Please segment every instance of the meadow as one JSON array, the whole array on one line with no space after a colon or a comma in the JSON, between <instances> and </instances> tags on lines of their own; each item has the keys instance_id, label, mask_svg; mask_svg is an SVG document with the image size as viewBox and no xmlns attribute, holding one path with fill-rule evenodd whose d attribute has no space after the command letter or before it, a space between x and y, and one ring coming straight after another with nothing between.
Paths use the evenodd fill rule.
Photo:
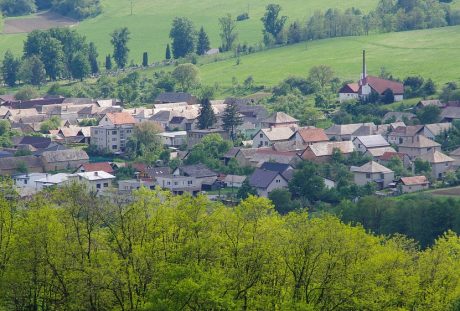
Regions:
<instances>
[{"instance_id":1,"label":"meadow","mask_svg":"<svg viewBox=\"0 0 460 311\"><path fill-rule=\"evenodd\" d=\"M368 73L372 75L379 75L382 66L396 77L403 78L410 75L420 75L426 78L431 78L439 84L454 81L460 82L460 26L435 29L364 36L329 39L299 43L295 45L268 50L240 57L239 65L234 57L223 61L210 62L200 66L201 79L206 84L213 84L217 82L221 87L231 87L232 77L236 77L241 84L248 76L252 76L256 84L270 86L277 84L282 79L291 75L307 76L310 68L319 64L325 64L333 68L335 72L341 79L358 80L362 65L361 50L365 49L367 53L367 61Z\"/></svg>"},{"instance_id":2,"label":"meadow","mask_svg":"<svg viewBox=\"0 0 460 311\"><path fill-rule=\"evenodd\" d=\"M139 64L143 52L149 52L151 61L164 59L165 46L169 41L169 31L173 18L177 16L185 16L191 18L197 28L203 26L208 33L213 47L218 47L220 44L218 18L228 13L235 17L243 12L249 12L250 19L242 22L238 22L239 42L254 44L262 40L262 24L260 20L268 3L279 3L283 9L282 14L290 17L288 22L297 19L304 19L312 15L315 10L324 10L331 7L343 8L355 7L368 11L374 8L378 0L274 0L234 0L230 1L216 0L133 0L133 14L131 15L130 0L102 0L103 8L103 13L96 18L85 20L75 27L79 32L97 44L102 58L112 50L109 35L114 29L126 26L131 32L130 48L132 52L130 57ZM0 56L8 49L20 54L25 34L0 34Z\"/></svg>"}]
</instances>

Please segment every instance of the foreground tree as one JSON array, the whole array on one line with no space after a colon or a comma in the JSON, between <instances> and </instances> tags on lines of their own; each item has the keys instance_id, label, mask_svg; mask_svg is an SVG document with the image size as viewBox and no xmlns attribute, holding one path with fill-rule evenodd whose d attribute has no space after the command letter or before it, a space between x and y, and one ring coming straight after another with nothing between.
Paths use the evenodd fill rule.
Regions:
<instances>
[{"instance_id":1,"label":"foreground tree","mask_svg":"<svg viewBox=\"0 0 460 311\"><path fill-rule=\"evenodd\" d=\"M128 57L130 49L127 46L130 39L129 35L130 35L129 29L125 27L115 30L111 35L111 43L113 46L113 57L117 65L121 69L125 67L128 61Z\"/></svg>"},{"instance_id":2,"label":"foreground tree","mask_svg":"<svg viewBox=\"0 0 460 311\"><path fill-rule=\"evenodd\" d=\"M172 40L172 50L174 58L178 58L185 57L186 55L195 51L195 31L194 26L191 20L187 18L183 17L176 17L173 21L169 36Z\"/></svg>"}]
</instances>

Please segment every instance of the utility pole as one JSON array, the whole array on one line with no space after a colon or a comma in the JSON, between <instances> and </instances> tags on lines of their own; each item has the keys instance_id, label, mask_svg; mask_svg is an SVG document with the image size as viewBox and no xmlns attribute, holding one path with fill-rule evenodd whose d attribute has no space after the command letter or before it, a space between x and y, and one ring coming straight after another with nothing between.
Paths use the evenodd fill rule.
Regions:
<instances>
[{"instance_id":1,"label":"utility pole","mask_svg":"<svg viewBox=\"0 0 460 311\"><path fill-rule=\"evenodd\" d=\"M132 17L133 13L133 0L130 0L131 6L131 14L130 14Z\"/></svg>"}]
</instances>

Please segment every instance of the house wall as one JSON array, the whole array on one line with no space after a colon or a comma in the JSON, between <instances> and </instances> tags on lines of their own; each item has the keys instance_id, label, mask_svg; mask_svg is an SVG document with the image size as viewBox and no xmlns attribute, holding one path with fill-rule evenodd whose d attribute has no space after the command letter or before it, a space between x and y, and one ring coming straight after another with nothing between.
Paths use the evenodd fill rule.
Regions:
<instances>
[{"instance_id":1,"label":"house wall","mask_svg":"<svg viewBox=\"0 0 460 311\"><path fill-rule=\"evenodd\" d=\"M112 153L125 151L126 145L129 139L133 134L133 126L126 125L128 126L101 127L91 127L91 145L95 145L100 150L107 151Z\"/></svg>"},{"instance_id":2,"label":"house wall","mask_svg":"<svg viewBox=\"0 0 460 311\"><path fill-rule=\"evenodd\" d=\"M406 153L409 157L413 158L419 156L420 156L429 152L433 152L437 151L441 152L441 148L440 147L420 148L415 148L409 147L399 146L399 152L404 153Z\"/></svg>"},{"instance_id":3,"label":"house wall","mask_svg":"<svg viewBox=\"0 0 460 311\"><path fill-rule=\"evenodd\" d=\"M278 175L267 188L263 189L264 188L257 188L258 195L262 197L268 197L269 193L276 189L288 188L288 184L286 180L279 175Z\"/></svg>"},{"instance_id":4,"label":"house wall","mask_svg":"<svg viewBox=\"0 0 460 311\"><path fill-rule=\"evenodd\" d=\"M53 171L67 170L72 169L76 169L82 165L83 164L88 163L88 160L84 159L86 160L75 160L69 161L55 162L51 162L49 163L44 161L43 166L44 164L44 169L46 172Z\"/></svg>"},{"instance_id":5,"label":"house wall","mask_svg":"<svg viewBox=\"0 0 460 311\"><path fill-rule=\"evenodd\" d=\"M238 152L235 158L240 167L250 167L251 165L251 160L243 156L242 152Z\"/></svg>"},{"instance_id":6,"label":"house wall","mask_svg":"<svg viewBox=\"0 0 460 311\"><path fill-rule=\"evenodd\" d=\"M359 95L356 93L339 93L339 102L343 102L351 100L357 100L359 99Z\"/></svg>"},{"instance_id":7,"label":"house wall","mask_svg":"<svg viewBox=\"0 0 460 311\"><path fill-rule=\"evenodd\" d=\"M72 179L74 179L79 180L77 181L84 184L87 186L88 190L96 192L96 191L100 192L104 192L112 188L112 179L89 180L88 180L80 176L72 177Z\"/></svg>"},{"instance_id":8,"label":"house wall","mask_svg":"<svg viewBox=\"0 0 460 311\"><path fill-rule=\"evenodd\" d=\"M426 184L422 185L413 185L409 186L405 185L401 185L401 189L403 193L408 193L420 191L425 190L429 188L429 184Z\"/></svg>"},{"instance_id":9,"label":"house wall","mask_svg":"<svg viewBox=\"0 0 460 311\"><path fill-rule=\"evenodd\" d=\"M442 178L444 176L446 172L453 170L453 167L451 162L443 162L445 163L441 163L431 164L432 171L431 173L433 178L438 179Z\"/></svg>"},{"instance_id":10,"label":"house wall","mask_svg":"<svg viewBox=\"0 0 460 311\"><path fill-rule=\"evenodd\" d=\"M394 95L394 101L396 102L403 101L404 97L403 95Z\"/></svg>"},{"instance_id":11,"label":"house wall","mask_svg":"<svg viewBox=\"0 0 460 311\"><path fill-rule=\"evenodd\" d=\"M366 173L358 172L353 172L354 176L354 182L358 185L363 186L370 182L374 182L382 179L381 173L370 173L368 178ZM383 187L385 188L387 187L389 183L393 182L394 178L394 174L393 172L391 173L387 173L383 174Z\"/></svg>"},{"instance_id":12,"label":"house wall","mask_svg":"<svg viewBox=\"0 0 460 311\"><path fill-rule=\"evenodd\" d=\"M261 131L260 131L254 136L253 141L253 147L256 148L272 146L272 143L265 134Z\"/></svg>"},{"instance_id":13,"label":"house wall","mask_svg":"<svg viewBox=\"0 0 460 311\"><path fill-rule=\"evenodd\" d=\"M355 138L353 141L353 143L355 147L356 150L362 153L364 153L368 150L367 149L358 138Z\"/></svg>"},{"instance_id":14,"label":"house wall","mask_svg":"<svg viewBox=\"0 0 460 311\"><path fill-rule=\"evenodd\" d=\"M35 181L44 178L48 176L50 174L43 173L45 174L41 174L23 175L17 177L22 177L20 178L13 178L14 182L15 185L19 188L31 188L35 189L36 185Z\"/></svg>"},{"instance_id":15,"label":"house wall","mask_svg":"<svg viewBox=\"0 0 460 311\"><path fill-rule=\"evenodd\" d=\"M176 193L179 192L187 192L193 194L201 190L202 186L201 180L191 177L179 177L181 178L166 176L167 177L161 176L156 177L156 182L161 188L169 190Z\"/></svg>"}]
</instances>

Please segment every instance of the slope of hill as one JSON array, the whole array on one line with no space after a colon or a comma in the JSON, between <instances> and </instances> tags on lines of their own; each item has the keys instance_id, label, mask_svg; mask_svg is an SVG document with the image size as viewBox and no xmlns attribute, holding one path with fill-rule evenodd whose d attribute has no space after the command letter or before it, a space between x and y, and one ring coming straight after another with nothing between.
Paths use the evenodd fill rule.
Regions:
<instances>
[{"instance_id":1,"label":"slope of hill","mask_svg":"<svg viewBox=\"0 0 460 311\"><path fill-rule=\"evenodd\" d=\"M342 79L358 80L361 70L361 49L367 49L367 55L368 73L378 75L381 67L385 67L396 77L402 78L411 75L420 75L433 78L437 83L444 83L450 81L460 81L460 57L460 26L426 30L383 34L367 36L330 39L300 43L300 44L269 50L241 57L240 64L236 65L235 59L213 62L200 66L201 76L204 83L211 84L218 83L222 86L227 87L231 85L232 77L236 77L241 84L247 76L253 76L255 84L272 86L290 75L307 75L310 68L315 65L324 64L331 66Z\"/></svg>"},{"instance_id":2,"label":"slope of hill","mask_svg":"<svg viewBox=\"0 0 460 311\"><path fill-rule=\"evenodd\" d=\"M324 10L331 7L346 8L353 6L368 11L376 6L377 0L350 0L346 1L334 0L260 0L256 1L240 0L225 1L221 0L190 0L186 1L176 0L133 0L133 15L131 15L130 0L103 0L103 13L97 17L83 21L76 29L98 45L101 56L111 52L109 33L116 28L125 26L130 29L132 39L130 43L131 53L130 57L139 63L144 50L149 52L152 60L164 59L165 44L169 42L168 37L172 19L177 16L188 16L194 21L196 27L204 26L210 37L212 46L217 48L220 44L218 18L230 12L234 17L249 10L250 19L243 22L238 22L239 41L254 44L262 40L262 25L260 20L268 3L279 3L283 8L282 14L290 17L291 20L304 18L313 14L315 10ZM9 35L1 34L0 39L0 55L8 49L18 52L22 50L22 43L25 35Z\"/></svg>"}]
</instances>

